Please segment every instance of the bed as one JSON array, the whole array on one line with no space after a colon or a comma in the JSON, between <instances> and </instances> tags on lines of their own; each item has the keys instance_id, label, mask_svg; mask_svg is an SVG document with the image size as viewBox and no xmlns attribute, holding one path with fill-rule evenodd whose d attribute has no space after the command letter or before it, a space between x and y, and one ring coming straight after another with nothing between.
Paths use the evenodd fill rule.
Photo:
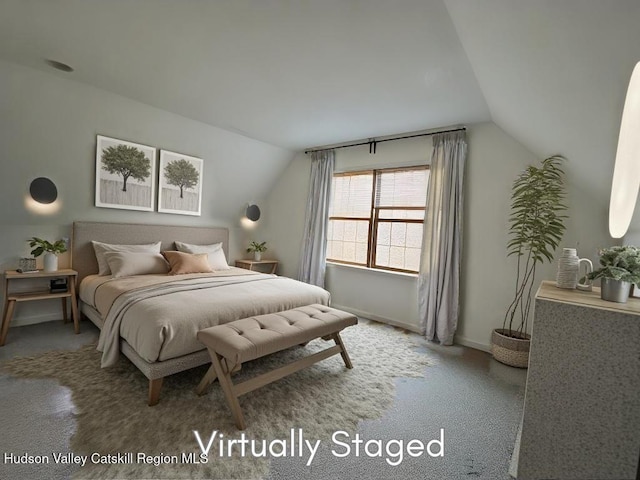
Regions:
<instances>
[{"instance_id":1,"label":"bed","mask_svg":"<svg viewBox=\"0 0 640 480\"><path fill-rule=\"evenodd\" d=\"M164 377L211 362L204 346L197 341L196 334L201 329L251 316L277 312L315 303L329 305L329 293L323 289L287 278L232 268L207 274L169 275L164 274L128 276L119 278L98 275L98 266L92 241L114 244L145 244L161 241L161 250L175 250L175 241L201 245L220 243L228 260L229 231L225 228L126 224L120 223L74 222L71 255L72 266L78 273L80 311L100 329L99 349L103 352L102 366L109 367L123 354L149 379L149 405L157 405Z\"/></svg>"}]
</instances>

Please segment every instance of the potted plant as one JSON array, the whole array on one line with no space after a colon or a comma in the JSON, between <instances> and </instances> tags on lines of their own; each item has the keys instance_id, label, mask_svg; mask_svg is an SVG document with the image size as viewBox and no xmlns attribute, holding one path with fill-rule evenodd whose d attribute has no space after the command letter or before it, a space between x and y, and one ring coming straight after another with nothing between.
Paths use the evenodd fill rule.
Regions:
<instances>
[{"instance_id":1,"label":"potted plant","mask_svg":"<svg viewBox=\"0 0 640 480\"><path fill-rule=\"evenodd\" d=\"M601 279L601 298L605 300L621 303L626 303L629 295L632 284L640 285L640 248L632 246L615 246L599 250L601 268L589 274L588 277L593 280L599 278Z\"/></svg>"},{"instance_id":2,"label":"potted plant","mask_svg":"<svg viewBox=\"0 0 640 480\"><path fill-rule=\"evenodd\" d=\"M59 240L54 243L36 237L32 237L29 242L29 246L34 249L30 252L35 258L45 253L44 260L44 271L49 272L58 270L58 259L57 255L67 251L65 240Z\"/></svg>"},{"instance_id":3,"label":"potted plant","mask_svg":"<svg viewBox=\"0 0 640 480\"><path fill-rule=\"evenodd\" d=\"M261 257L263 252L267 251L266 242L256 243L258 242L252 241L247 249L247 252L252 253L254 253L254 260L257 261L261 261Z\"/></svg>"},{"instance_id":4,"label":"potted plant","mask_svg":"<svg viewBox=\"0 0 640 480\"><path fill-rule=\"evenodd\" d=\"M541 166L530 166L517 177L513 184L508 247L508 256L517 256L517 269L514 284L514 297L506 312L501 329L495 329L492 333L491 351L495 359L508 365L524 368L528 366L530 335L526 334L532 301L532 292L538 265L553 259L553 255L565 231L564 223L566 207L563 202L565 194L561 163L566 159L558 154L542 160Z\"/></svg>"}]
</instances>

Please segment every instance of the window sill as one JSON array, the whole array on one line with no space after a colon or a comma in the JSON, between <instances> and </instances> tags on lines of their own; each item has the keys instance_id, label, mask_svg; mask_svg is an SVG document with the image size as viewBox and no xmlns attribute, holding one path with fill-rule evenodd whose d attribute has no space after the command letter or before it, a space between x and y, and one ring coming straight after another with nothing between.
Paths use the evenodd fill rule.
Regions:
<instances>
[{"instance_id":1,"label":"window sill","mask_svg":"<svg viewBox=\"0 0 640 480\"><path fill-rule=\"evenodd\" d=\"M347 269L357 270L374 273L372 274L389 275L399 277L403 277L409 279L418 279L418 274L403 272L399 272L390 270L378 269L370 268L357 265L344 264L342 263L327 261L326 264L332 268L335 267Z\"/></svg>"}]
</instances>

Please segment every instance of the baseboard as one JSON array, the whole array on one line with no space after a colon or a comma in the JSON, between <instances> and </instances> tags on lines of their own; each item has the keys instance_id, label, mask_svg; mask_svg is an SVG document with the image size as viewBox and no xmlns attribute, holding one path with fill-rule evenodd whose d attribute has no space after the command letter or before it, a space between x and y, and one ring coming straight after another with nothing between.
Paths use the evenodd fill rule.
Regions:
<instances>
[{"instance_id":1,"label":"baseboard","mask_svg":"<svg viewBox=\"0 0 640 480\"><path fill-rule=\"evenodd\" d=\"M358 316L365 318L399 327L417 333L421 333L419 327L415 325L384 317L368 312L342 305L332 304L331 306L338 309L343 310ZM454 343L490 353L490 345L481 343L467 339L468 338L456 336L454 339Z\"/></svg>"},{"instance_id":2,"label":"baseboard","mask_svg":"<svg viewBox=\"0 0 640 480\"><path fill-rule=\"evenodd\" d=\"M385 323L408 330L417 333L421 333L419 327L415 325L407 323L397 320L384 317L368 312L341 305L333 304L331 306L334 308L345 311L364 318L369 319L383 323Z\"/></svg>"},{"instance_id":3,"label":"baseboard","mask_svg":"<svg viewBox=\"0 0 640 480\"><path fill-rule=\"evenodd\" d=\"M490 353L491 349L489 344L480 343L472 340L470 340L464 337L454 336L454 343L472 348Z\"/></svg>"}]
</instances>

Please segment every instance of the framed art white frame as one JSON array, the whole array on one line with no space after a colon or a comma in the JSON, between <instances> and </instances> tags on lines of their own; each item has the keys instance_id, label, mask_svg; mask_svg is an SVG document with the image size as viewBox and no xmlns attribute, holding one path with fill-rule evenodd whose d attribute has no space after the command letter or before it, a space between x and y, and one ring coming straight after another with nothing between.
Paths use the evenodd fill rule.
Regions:
<instances>
[{"instance_id":1,"label":"framed art white frame","mask_svg":"<svg viewBox=\"0 0 640 480\"><path fill-rule=\"evenodd\" d=\"M156 172L156 148L144 145L108 137L97 135L96 146L95 204L98 207L147 211L154 211Z\"/></svg>"},{"instance_id":2,"label":"framed art white frame","mask_svg":"<svg viewBox=\"0 0 640 480\"><path fill-rule=\"evenodd\" d=\"M160 150L158 196L158 212L165 213L201 216L203 168L203 159L165 150Z\"/></svg>"}]
</instances>

